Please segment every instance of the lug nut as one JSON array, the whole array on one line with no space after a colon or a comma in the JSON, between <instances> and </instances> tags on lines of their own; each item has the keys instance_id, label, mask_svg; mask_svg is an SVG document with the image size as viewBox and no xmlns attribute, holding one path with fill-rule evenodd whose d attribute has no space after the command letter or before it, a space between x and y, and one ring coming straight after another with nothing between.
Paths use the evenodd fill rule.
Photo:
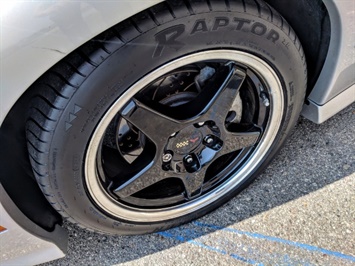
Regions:
<instances>
[{"instance_id":1,"label":"lug nut","mask_svg":"<svg viewBox=\"0 0 355 266\"><path fill-rule=\"evenodd\" d=\"M162 159L164 163L167 163L171 161L173 156L172 155L171 153L167 153L163 155Z\"/></svg>"},{"instance_id":2,"label":"lug nut","mask_svg":"<svg viewBox=\"0 0 355 266\"><path fill-rule=\"evenodd\" d=\"M205 141L207 144L211 144L213 142L213 138L209 136L207 136L205 137Z\"/></svg>"},{"instance_id":3,"label":"lug nut","mask_svg":"<svg viewBox=\"0 0 355 266\"><path fill-rule=\"evenodd\" d=\"M193 173L197 171L201 168L201 165L198 158L196 154L193 154L185 156L183 163L185 168L188 173Z\"/></svg>"},{"instance_id":4,"label":"lug nut","mask_svg":"<svg viewBox=\"0 0 355 266\"><path fill-rule=\"evenodd\" d=\"M199 122L198 124L199 126L203 126L204 124L204 122Z\"/></svg>"},{"instance_id":5,"label":"lug nut","mask_svg":"<svg viewBox=\"0 0 355 266\"><path fill-rule=\"evenodd\" d=\"M186 162L188 163L192 163L193 161L193 160L192 156L189 155L185 157Z\"/></svg>"}]
</instances>

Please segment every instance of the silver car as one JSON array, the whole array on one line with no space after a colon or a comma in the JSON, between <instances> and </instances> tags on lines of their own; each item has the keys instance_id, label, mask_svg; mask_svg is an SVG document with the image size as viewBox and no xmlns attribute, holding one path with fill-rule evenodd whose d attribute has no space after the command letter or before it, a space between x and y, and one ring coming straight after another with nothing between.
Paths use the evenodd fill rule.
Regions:
<instances>
[{"instance_id":1,"label":"silver car","mask_svg":"<svg viewBox=\"0 0 355 266\"><path fill-rule=\"evenodd\" d=\"M1 118L0 141L1 202L0 239L10 243L2 248L2 262L35 264L63 256L66 249L66 235L60 224L65 219L90 230L108 234L138 234L156 232L188 222L217 208L232 198L254 180L280 149L294 126L300 114L316 123L321 123L355 101L355 24L354 1L317 0L295 1L265 0L173 0L126 1L119 0L106 2L78 1L1 2Z\"/></svg>"}]
</instances>

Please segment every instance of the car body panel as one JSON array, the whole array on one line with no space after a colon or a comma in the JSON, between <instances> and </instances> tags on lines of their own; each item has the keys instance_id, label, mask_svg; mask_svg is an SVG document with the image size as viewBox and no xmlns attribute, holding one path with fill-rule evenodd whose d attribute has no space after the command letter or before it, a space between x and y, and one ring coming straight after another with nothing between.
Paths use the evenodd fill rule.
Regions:
<instances>
[{"instance_id":1,"label":"car body panel","mask_svg":"<svg viewBox=\"0 0 355 266\"><path fill-rule=\"evenodd\" d=\"M324 2L328 10L331 23L331 38L327 56L323 68L317 81L308 98L308 102L304 106L302 113L303 116L316 123L321 123L355 101L355 11L355 2L352 0L342 0L338 1L326 0Z\"/></svg>"},{"instance_id":2,"label":"car body panel","mask_svg":"<svg viewBox=\"0 0 355 266\"><path fill-rule=\"evenodd\" d=\"M78 47L102 32L125 19L161 1L162 0L146 0L142 1L120 0L105 2L63 1L27 2L10 1L1 9L1 30L0 47L1 73L0 84L1 88L0 103L1 108L0 119L1 125L6 115L17 100L32 83L52 66Z\"/></svg>"},{"instance_id":3,"label":"car body panel","mask_svg":"<svg viewBox=\"0 0 355 266\"><path fill-rule=\"evenodd\" d=\"M308 98L319 105L323 105L348 88L355 83L355 64L354 60L355 56L355 3L353 0L333 1L328 0L324 2L329 12L331 24L331 37L327 57L320 75L311 93Z\"/></svg>"},{"instance_id":4,"label":"car body panel","mask_svg":"<svg viewBox=\"0 0 355 266\"><path fill-rule=\"evenodd\" d=\"M355 101L355 85L352 86L345 90L329 101L325 105L321 106L309 100L309 103L304 105L302 112L302 115L312 121L319 124L323 122Z\"/></svg>"},{"instance_id":5,"label":"car body panel","mask_svg":"<svg viewBox=\"0 0 355 266\"><path fill-rule=\"evenodd\" d=\"M3 230L1 230L0 235L1 250L0 263L2 265L33 265L56 259L65 256L67 245L67 234L64 229L58 226L51 232L48 232L38 226L28 219L16 206L9 197L1 184L0 185L0 197L1 201L0 206L0 224Z\"/></svg>"}]
</instances>

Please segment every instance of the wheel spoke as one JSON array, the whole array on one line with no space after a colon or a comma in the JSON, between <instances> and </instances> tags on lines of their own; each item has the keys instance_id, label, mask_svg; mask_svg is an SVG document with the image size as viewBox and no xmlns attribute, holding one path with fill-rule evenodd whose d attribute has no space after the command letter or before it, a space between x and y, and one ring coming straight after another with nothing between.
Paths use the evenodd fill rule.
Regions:
<instances>
[{"instance_id":1,"label":"wheel spoke","mask_svg":"<svg viewBox=\"0 0 355 266\"><path fill-rule=\"evenodd\" d=\"M183 124L164 115L150 108L137 100L131 100L126 106L121 113L122 116L141 131L159 147L163 145L171 134L178 131L184 127Z\"/></svg>"},{"instance_id":2,"label":"wheel spoke","mask_svg":"<svg viewBox=\"0 0 355 266\"><path fill-rule=\"evenodd\" d=\"M258 140L261 133L258 131L252 131L250 132L226 132L225 134L223 146L219 154L219 157L225 154L226 154L246 148L250 147L256 144L257 140Z\"/></svg>"},{"instance_id":3,"label":"wheel spoke","mask_svg":"<svg viewBox=\"0 0 355 266\"><path fill-rule=\"evenodd\" d=\"M226 77L223 83L217 92L212 99L210 104L208 110L204 116L204 120L208 120L219 121L223 124L225 120L239 91L239 90L245 79L246 73L235 66L233 66Z\"/></svg>"},{"instance_id":4,"label":"wheel spoke","mask_svg":"<svg viewBox=\"0 0 355 266\"><path fill-rule=\"evenodd\" d=\"M240 87L244 80L246 74L240 69L233 65L229 65L225 66L221 66L210 80L206 84L202 89L202 92L193 100L183 105L172 107L162 111L162 106L157 105L156 109L170 117L183 121L194 119L205 115L204 120L212 120L219 116L223 116L225 118L237 94Z\"/></svg>"},{"instance_id":5,"label":"wheel spoke","mask_svg":"<svg viewBox=\"0 0 355 266\"><path fill-rule=\"evenodd\" d=\"M131 177L128 181L116 188L111 189L114 193L121 198L124 198L132 195L168 177L168 174L162 170L161 166L157 163L152 162L152 163L148 165L138 173Z\"/></svg>"},{"instance_id":6,"label":"wheel spoke","mask_svg":"<svg viewBox=\"0 0 355 266\"><path fill-rule=\"evenodd\" d=\"M197 172L185 175L186 176L180 177L183 182L185 187L186 195L185 194L186 199L190 200L200 195L202 191L202 187L203 185L207 167L203 168Z\"/></svg>"}]
</instances>

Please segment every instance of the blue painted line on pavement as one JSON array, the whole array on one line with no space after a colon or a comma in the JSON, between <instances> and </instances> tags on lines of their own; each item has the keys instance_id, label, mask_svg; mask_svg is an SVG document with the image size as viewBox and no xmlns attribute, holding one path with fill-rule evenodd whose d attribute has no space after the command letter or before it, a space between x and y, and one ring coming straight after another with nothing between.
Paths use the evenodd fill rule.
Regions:
<instances>
[{"instance_id":1,"label":"blue painted line on pavement","mask_svg":"<svg viewBox=\"0 0 355 266\"><path fill-rule=\"evenodd\" d=\"M193 224L200 227L206 227L211 228L215 230L221 230L230 232L242 235L245 235L253 238L266 240L270 241L284 244L292 246L310 251L315 252L319 252L328 255L347 260L354 262L355 262L355 257L338 252L329 250L306 244L288 240L283 239L275 237L263 235L258 233L253 233L230 228L227 228L220 226L208 224L195 221Z\"/></svg>"},{"instance_id":2,"label":"blue painted line on pavement","mask_svg":"<svg viewBox=\"0 0 355 266\"><path fill-rule=\"evenodd\" d=\"M175 240L177 240L181 242L187 242L189 243L200 247L211 251L217 252L223 255L228 255L237 260L248 263L252 265L256 265L263 266L263 264L259 262L249 259L242 257L236 254L229 254L225 251L221 249L216 248L211 246L206 245L198 241L186 238L180 235L174 235L166 231L162 232L156 233L166 238L171 238Z\"/></svg>"}]
</instances>

